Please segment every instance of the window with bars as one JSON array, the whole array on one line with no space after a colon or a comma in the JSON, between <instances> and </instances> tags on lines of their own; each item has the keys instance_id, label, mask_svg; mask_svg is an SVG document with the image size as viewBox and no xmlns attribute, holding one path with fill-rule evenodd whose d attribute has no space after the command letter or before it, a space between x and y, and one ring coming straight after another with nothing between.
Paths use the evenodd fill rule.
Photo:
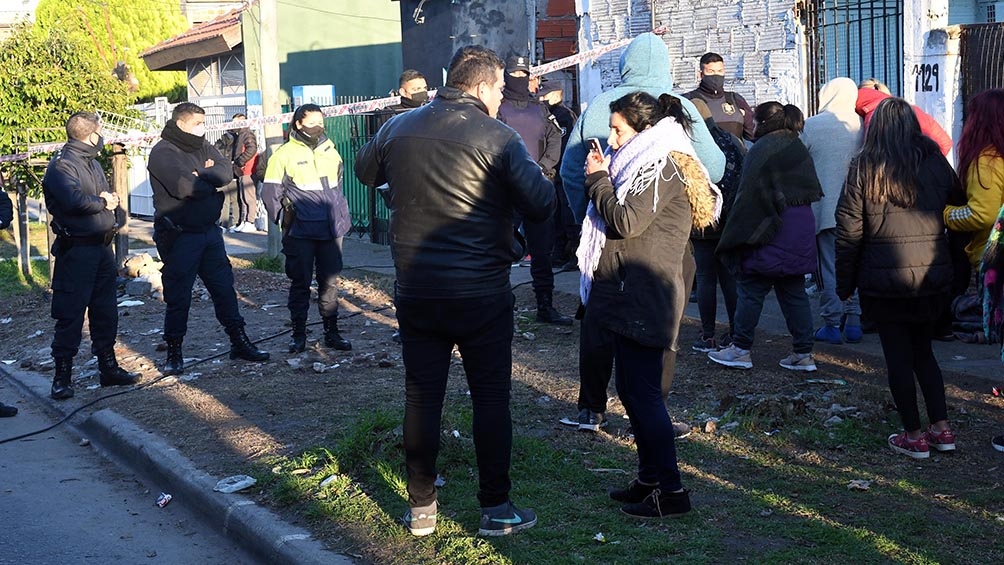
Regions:
<instances>
[{"instance_id":1,"label":"window with bars","mask_svg":"<svg viewBox=\"0 0 1004 565\"><path fill-rule=\"evenodd\" d=\"M986 6L986 23L994 23L997 21L996 16L996 4L990 4Z\"/></svg>"}]
</instances>

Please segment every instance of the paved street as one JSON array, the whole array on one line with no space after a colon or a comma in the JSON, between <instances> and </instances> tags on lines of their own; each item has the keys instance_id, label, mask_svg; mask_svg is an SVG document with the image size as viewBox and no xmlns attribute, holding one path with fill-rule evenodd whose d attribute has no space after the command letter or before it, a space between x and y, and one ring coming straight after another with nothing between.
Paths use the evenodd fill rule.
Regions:
<instances>
[{"instance_id":1,"label":"paved street","mask_svg":"<svg viewBox=\"0 0 1004 565\"><path fill-rule=\"evenodd\" d=\"M124 473L96 453L93 447L79 445L80 438L63 426L49 432L23 440L0 445L0 564L62 565L71 563L120 564L155 563L172 564L250 564L258 562L220 534L208 531L193 513L187 511L183 500L174 500L164 509L154 505L159 491L155 485L147 485L133 475ZM0 419L0 440L52 425L49 416L8 383L0 382L0 401L18 406L20 413L16 417Z\"/></svg>"}]
</instances>

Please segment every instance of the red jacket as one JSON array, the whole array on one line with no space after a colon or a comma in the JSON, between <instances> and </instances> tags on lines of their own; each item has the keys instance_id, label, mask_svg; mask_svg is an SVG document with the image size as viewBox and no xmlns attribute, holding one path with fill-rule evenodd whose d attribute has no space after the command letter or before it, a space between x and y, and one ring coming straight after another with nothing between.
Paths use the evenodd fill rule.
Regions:
<instances>
[{"instance_id":1,"label":"red jacket","mask_svg":"<svg viewBox=\"0 0 1004 565\"><path fill-rule=\"evenodd\" d=\"M951 138L939 124L928 114L914 105L913 107L923 133L937 143L943 155L947 156L953 147ZM892 96L870 88L859 89L855 111L863 117L866 131L873 113L881 101Z\"/></svg>"}]
</instances>

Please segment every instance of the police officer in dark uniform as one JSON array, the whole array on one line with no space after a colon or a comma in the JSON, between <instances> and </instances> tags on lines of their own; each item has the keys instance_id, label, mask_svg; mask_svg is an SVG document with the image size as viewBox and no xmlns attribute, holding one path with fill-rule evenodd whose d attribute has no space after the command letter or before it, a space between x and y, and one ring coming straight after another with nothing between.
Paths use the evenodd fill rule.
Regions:
<instances>
[{"instance_id":1,"label":"police officer in dark uniform","mask_svg":"<svg viewBox=\"0 0 1004 565\"><path fill-rule=\"evenodd\" d=\"M516 131L522 139L530 155L540 166L543 174L549 179L555 178L556 166L561 157L561 131L547 107L531 96L529 88L530 76L527 57L513 56L508 59L505 75L505 86L502 103L498 111L498 118ZM572 325L572 320L555 309L553 305L554 276L552 270L552 253L554 245L553 211L552 217L542 222L523 221L523 228L531 258L531 270L532 284L537 300L537 321L561 325Z\"/></svg>"},{"instance_id":2,"label":"police officer in dark uniform","mask_svg":"<svg viewBox=\"0 0 1004 565\"><path fill-rule=\"evenodd\" d=\"M577 269L576 252L579 240L580 226L576 223L562 185L560 175L555 175L553 180L558 198L554 221L555 231L555 245L551 260L563 271L573 271ZM561 134L561 155L563 155L570 135L578 116L573 110L563 104L563 90L561 82L553 80L541 83L536 95L542 104L546 105L560 128ZM554 170L560 170L560 158Z\"/></svg>"},{"instance_id":3,"label":"police officer in dark uniform","mask_svg":"<svg viewBox=\"0 0 1004 565\"><path fill-rule=\"evenodd\" d=\"M114 254L110 245L117 230L116 213L120 200L110 189L104 172L96 158L104 144L98 115L87 112L77 112L66 121L67 144L53 157L47 168L42 183L45 202L56 238L52 251L55 263L51 286L53 290L51 314L56 321L51 349L55 364L55 373L50 393L51 398L59 400L71 398L75 393L71 385L72 361L79 348L85 311L88 317L93 353L98 356L100 385L105 386L134 385L138 377L119 368L114 350L117 333L116 277L117 271Z\"/></svg>"},{"instance_id":4,"label":"police officer in dark uniform","mask_svg":"<svg viewBox=\"0 0 1004 565\"><path fill-rule=\"evenodd\" d=\"M152 148L148 163L155 208L154 239L163 264L162 273L166 310L164 326L164 338L167 344L167 360L162 371L166 375L181 374L183 370L182 342L186 333L192 290L196 276L200 277L212 297L217 318L226 330L231 342L230 358L261 362L269 359L269 354L256 348L245 333L245 323L238 310L233 273L226 251L221 230L216 225L225 198L221 191L233 178L232 164L205 138L205 111L193 103L184 102L175 108L161 135L162 139Z\"/></svg>"}]
</instances>

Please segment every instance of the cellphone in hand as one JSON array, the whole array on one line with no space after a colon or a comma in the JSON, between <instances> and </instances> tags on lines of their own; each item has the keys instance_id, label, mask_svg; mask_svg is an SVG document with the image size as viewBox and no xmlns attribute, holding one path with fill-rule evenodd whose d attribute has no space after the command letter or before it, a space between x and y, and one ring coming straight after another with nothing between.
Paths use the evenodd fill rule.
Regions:
<instances>
[{"instance_id":1,"label":"cellphone in hand","mask_svg":"<svg viewBox=\"0 0 1004 565\"><path fill-rule=\"evenodd\" d=\"M590 151L595 152L602 156L603 152L599 140L596 138L591 138L587 140L590 147Z\"/></svg>"}]
</instances>

